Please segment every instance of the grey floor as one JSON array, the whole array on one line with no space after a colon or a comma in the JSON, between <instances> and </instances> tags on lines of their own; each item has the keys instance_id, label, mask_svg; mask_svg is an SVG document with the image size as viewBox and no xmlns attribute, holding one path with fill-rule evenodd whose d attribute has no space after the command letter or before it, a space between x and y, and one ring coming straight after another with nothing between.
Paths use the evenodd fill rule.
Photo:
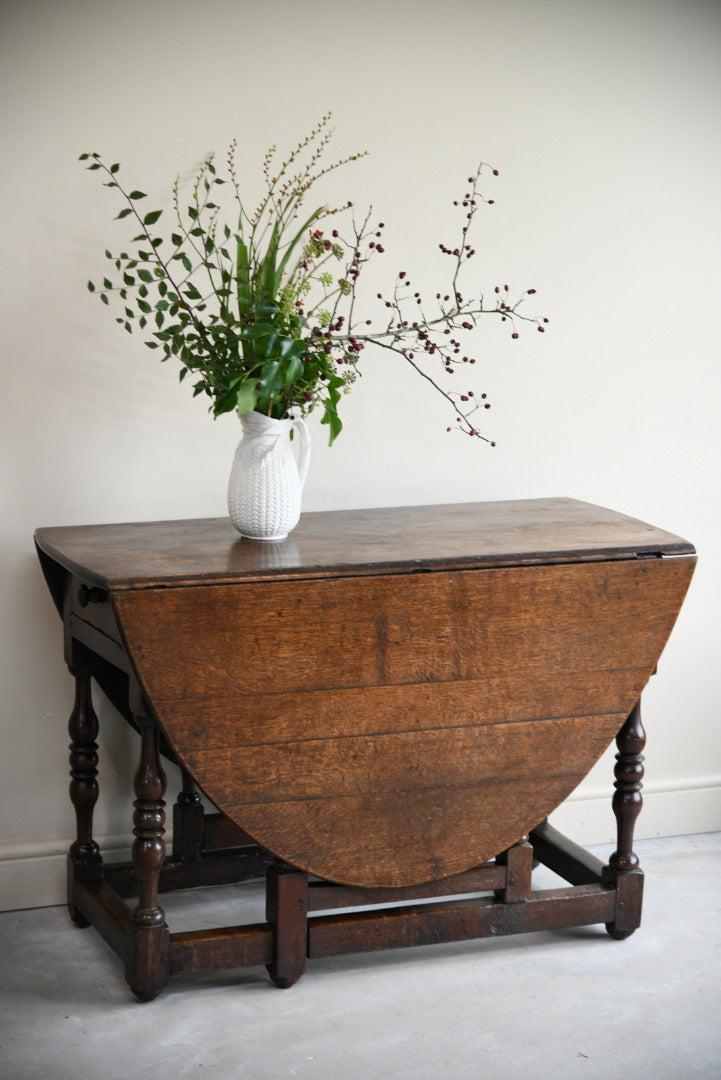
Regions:
<instances>
[{"instance_id":1,"label":"grey floor","mask_svg":"<svg viewBox=\"0 0 721 1080\"><path fill-rule=\"evenodd\" d=\"M5 1080L160 1080L306 1077L312 1080L446 1080L476 1080L632 1078L636 1080L686 1080L721 1077L721 833L639 842L637 848L647 875L643 927L624 942L614 942L598 927L311 962L299 984L283 992L271 986L263 969L173 981L155 1002L141 1005L130 996L116 961L93 931L73 928L61 907L0 914L0 1076ZM180 894L165 904L171 929L238 923L238 887L209 890L203 903ZM256 886L244 886L250 919L262 917L262 898ZM555 884L542 876L535 887Z\"/></svg>"}]
</instances>

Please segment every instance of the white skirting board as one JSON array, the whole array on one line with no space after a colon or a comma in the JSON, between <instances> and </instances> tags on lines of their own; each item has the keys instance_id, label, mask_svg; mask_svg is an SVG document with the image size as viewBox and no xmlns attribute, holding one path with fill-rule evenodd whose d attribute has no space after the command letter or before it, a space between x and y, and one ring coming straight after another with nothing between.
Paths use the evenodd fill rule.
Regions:
<instances>
[{"instance_id":1,"label":"white skirting board","mask_svg":"<svg viewBox=\"0 0 721 1080\"><path fill-rule=\"evenodd\" d=\"M635 834L637 839L721 831L721 776L690 777L678 782L661 781L644 785L642 812L637 821ZM13 844L0 848L0 911L65 904L66 853L71 841L65 843L41 844ZM615 821L611 808L609 788L581 788L551 815L551 824L583 846L615 843ZM128 837L98 836L97 840L107 862L126 860L130 857ZM172 838L168 832L166 842L170 849Z\"/></svg>"}]
</instances>

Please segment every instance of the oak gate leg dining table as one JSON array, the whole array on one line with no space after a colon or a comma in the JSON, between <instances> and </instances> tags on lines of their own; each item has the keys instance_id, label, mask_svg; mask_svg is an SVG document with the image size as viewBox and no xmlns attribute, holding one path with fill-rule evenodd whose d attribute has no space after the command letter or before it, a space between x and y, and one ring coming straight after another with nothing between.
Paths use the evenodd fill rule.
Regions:
<instances>
[{"instance_id":1,"label":"oak gate leg dining table","mask_svg":"<svg viewBox=\"0 0 721 1080\"><path fill-rule=\"evenodd\" d=\"M621 514L567 498L305 514L289 539L275 544L242 540L225 519L38 529L35 538L42 569L63 622L65 657L77 689L69 723L71 792L78 832L68 856L68 905L75 924L94 927L122 959L130 988L141 1001L154 998L172 975L265 964L274 983L285 988L301 977L307 958L599 923L615 938L625 938L640 925L643 876L633 849L634 824L641 806L644 742L639 701L680 611L695 565L694 548L685 540ZM140 759L134 783L132 862L106 864L92 831L93 810L98 796L98 722L90 694L93 679L139 733ZM612 808L617 821L617 847L606 865L548 825L547 817L574 789L615 737L617 748ZM163 891L242 882L266 877L266 921L172 933L159 899ZM182 788L173 807L173 851L166 854L163 756L181 766ZM564 879L561 888L533 890L532 869L539 861Z\"/></svg>"}]
</instances>

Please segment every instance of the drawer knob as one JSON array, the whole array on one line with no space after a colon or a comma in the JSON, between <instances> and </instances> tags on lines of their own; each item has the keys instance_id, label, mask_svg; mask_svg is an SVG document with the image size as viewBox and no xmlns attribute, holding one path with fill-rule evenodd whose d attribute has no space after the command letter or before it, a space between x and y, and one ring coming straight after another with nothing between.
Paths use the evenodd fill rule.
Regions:
<instances>
[{"instance_id":1,"label":"drawer knob","mask_svg":"<svg viewBox=\"0 0 721 1080\"><path fill-rule=\"evenodd\" d=\"M107 599L107 592L97 587L89 587L83 584L79 586L78 595L78 599L80 606L85 607L92 603L101 603Z\"/></svg>"}]
</instances>

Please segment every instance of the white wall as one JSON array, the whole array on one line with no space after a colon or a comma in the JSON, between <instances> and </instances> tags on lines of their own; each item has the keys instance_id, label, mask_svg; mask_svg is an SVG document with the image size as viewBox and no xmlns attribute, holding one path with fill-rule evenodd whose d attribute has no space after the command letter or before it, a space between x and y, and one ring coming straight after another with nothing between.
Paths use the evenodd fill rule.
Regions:
<instances>
[{"instance_id":1,"label":"white wall","mask_svg":"<svg viewBox=\"0 0 721 1080\"><path fill-rule=\"evenodd\" d=\"M383 355L367 356L367 375L345 404L346 431L331 451L317 425L305 506L310 509L564 495L610 506L691 538L702 556L692 589L646 700L647 798L639 835L721 829L721 733L717 704L719 557L719 376L721 9L714 0L505 0L364 0L205 0L23 0L0 13L0 87L3 104L1 183L2 542L0 907L61 901L62 858L73 829L67 793L67 721L73 690L62 663L60 626L32 551L32 532L39 525L222 515L227 474L238 431L232 417L214 423L166 365L117 327L84 284L104 270L103 250L122 234L111 195L76 161L80 151L97 150L120 162L127 181L163 198L175 176L238 136L249 190L258 182L260 160L271 141L286 147L329 108L334 110L339 154L366 147L372 156L330 181L327 196L373 203L386 221L387 272L403 267L434 280L437 243L448 236L452 201L481 157L499 168L494 208L482 217L477 268L486 287L502 280L538 289L539 306L553 319L545 337L530 331L516 343L491 325L482 339L479 381L495 402L487 424L499 444L495 451L445 432L446 414L421 381ZM96 833L113 848L126 845L134 737L102 701L102 790ZM610 841L614 828L608 804L611 765L606 758L557 818L580 841Z\"/></svg>"}]
</instances>

